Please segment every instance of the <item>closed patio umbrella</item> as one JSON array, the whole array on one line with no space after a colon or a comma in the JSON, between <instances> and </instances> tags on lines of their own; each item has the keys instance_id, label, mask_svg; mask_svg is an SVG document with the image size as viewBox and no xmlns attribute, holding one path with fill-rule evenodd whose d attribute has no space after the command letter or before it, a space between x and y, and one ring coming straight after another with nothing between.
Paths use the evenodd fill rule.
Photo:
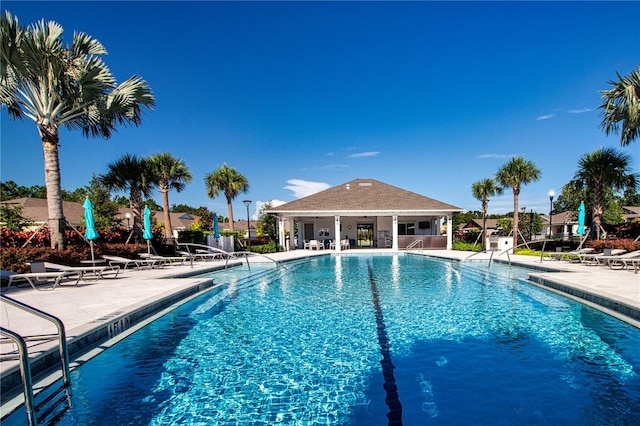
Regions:
<instances>
[{"instance_id":1,"label":"closed patio umbrella","mask_svg":"<svg viewBox=\"0 0 640 426\"><path fill-rule=\"evenodd\" d=\"M585 221L585 209L584 202L581 202L581 203L578 210L578 227L576 233L579 235L584 235L585 233L585 227L584 229Z\"/></svg>"},{"instance_id":2,"label":"closed patio umbrella","mask_svg":"<svg viewBox=\"0 0 640 426\"><path fill-rule=\"evenodd\" d=\"M153 237L153 235L151 231L151 213L148 207L149 206L145 206L144 211L144 216L143 221L144 227L143 238L148 241L147 242L148 250L148 254L150 254L150 241Z\"/></svg>"},{"instance_id":3,"label":"closed patio umbrella","mask_svg":"<svg viewBox=\"0 0 640 426\"><path fill-rule=\"evenodd\" d=\"M85 200L83 204L85 210L84 214L85 226L86 224L85 239L89 240L91 251L92 262L95 264L95 259L93 241L99 237L99 235L95 229L95 222L93 214L93 206L88 196Z\"/></svg>"},{"instance_id":4,"label":"closed patio umbrella","mask_svg":"<svg viewBox=\"0 0 640 426\"><path fill-rule=\"evenodd\" d=\"M217 214L214 214L213 222L214 226L214 238L216 238L216 239L220 237L219 230L219 225L218 218Z\"/></svg>"}]
</instances>

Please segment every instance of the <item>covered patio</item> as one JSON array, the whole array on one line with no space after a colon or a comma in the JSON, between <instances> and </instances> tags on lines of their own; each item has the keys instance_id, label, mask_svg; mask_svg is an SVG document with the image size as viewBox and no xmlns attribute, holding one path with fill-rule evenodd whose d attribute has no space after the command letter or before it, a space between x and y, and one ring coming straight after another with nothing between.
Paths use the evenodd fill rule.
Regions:
<instances>
[{"instance_id":1,"label":"covered patio","mask_svg":"<svg viewBox=\"0 0 640 426\"><path fill-rule=\"evenodd\" d=\"M339 241L348 240L348 248L388 248L392 250L409 249L451 249L452 241L452 214L463 209L372 179L357 179L271 209L267 213L277 215L279 220L278 237L280 245L293 249L303 249L307 241L316 240L322 242L325 248L340 251L347 247ZM446 234L441 233L446 224ZM288 246L285 236L288 230Z\"/></svg>"}]
</instances>

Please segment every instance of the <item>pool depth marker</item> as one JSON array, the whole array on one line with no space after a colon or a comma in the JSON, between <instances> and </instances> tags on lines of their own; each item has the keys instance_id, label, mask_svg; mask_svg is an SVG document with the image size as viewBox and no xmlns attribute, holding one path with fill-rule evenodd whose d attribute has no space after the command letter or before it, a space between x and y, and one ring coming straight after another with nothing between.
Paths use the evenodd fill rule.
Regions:
<instances>
[{"instance_id":1,"label":"pool depth marker","mask_svg":"<svg viewBox=\"0 0 640 426\"><path fill-rule=\"evenodd\" d=\"M388 416L390 426L402 426L402 408L393 371L395 367L391 361L390 346L383 315L380 304L379 295L372 268L369 262L367 262L368 271L372 294L376 318L378 339L382 356L381 364L384 380L384 388L386 392L386 397L385 401L389 409Z\"/></svg>"}]
</instances>

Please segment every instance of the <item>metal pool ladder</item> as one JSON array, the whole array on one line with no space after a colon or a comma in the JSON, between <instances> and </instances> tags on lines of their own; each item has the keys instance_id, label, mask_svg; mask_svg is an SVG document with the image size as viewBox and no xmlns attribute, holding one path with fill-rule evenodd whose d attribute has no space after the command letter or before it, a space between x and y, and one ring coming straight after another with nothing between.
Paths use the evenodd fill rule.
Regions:
<instances>
[{"instance_id":1,"label":"metal pool ladder","mask_svg":"<svg viewBox=\"0 0 640 426\"><path fill-rule=\"evenodd\" d=\"M36 405L33 389L33 382L28 352L27 341L40 340L49 340L51 336L22 336L4 327L0 327L0 334L15 342L18 347L18 353L3 355L1 360L19 360L27 420L28 426L34 426L46 419L55 412L64 405L63 410L68 409L70 405L69 396L69 390L71 385L68 353L65 328L61 320L54 316L4 295L0 295L0 300L19 309L54 323L57 328L58 346L61 363L63 384L61 388L57 389L52 392ZM38 416L39 411L43 412Z\"/></svg>"}]
</instances>

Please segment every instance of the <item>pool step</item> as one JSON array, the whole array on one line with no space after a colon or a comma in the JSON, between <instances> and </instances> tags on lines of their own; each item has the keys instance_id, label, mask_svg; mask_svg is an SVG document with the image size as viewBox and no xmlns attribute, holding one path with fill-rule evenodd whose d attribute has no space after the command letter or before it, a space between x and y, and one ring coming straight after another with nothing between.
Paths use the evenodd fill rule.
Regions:
<instances>
[{"instance_id":1,"label":"pool step","mask_svg":"<svg viewBox=\"0 0 640 426\"><path fill-rule=\"evenodd\" d=\"M71 402L69 388L62 385L59 387L51 390L47 390L47 395L43 397L41 401L36 401L36 408L37 424L47 425L54 424L63 416L65 412L71 408Z\"/></svg>"}]
</instances>

